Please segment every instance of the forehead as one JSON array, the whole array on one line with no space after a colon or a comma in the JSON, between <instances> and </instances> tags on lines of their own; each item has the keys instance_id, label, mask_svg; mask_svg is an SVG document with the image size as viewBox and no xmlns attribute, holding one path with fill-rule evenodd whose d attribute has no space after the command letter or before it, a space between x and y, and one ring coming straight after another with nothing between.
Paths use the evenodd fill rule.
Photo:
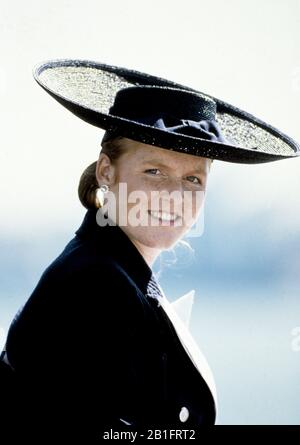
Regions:
<instances>
[{"instance_id":1,"label":"forehead","mask_svg":"<svg viewBox=\"0 0 300 445\"><path fill-rule=\"evenodd\" d=\"M198 167L202 169L205 164L209 165L212 160L207 158L196 156L190 155L172 150L150 145L135 141L130 139L124 138L123 142L124 144L124 148L128 148L127 154L131 157L137 162L141 163L145 163L149 161L161 163L165 163L169 166L176 165L181 164L179 165L196 168Z\"/></svg>"}]
</instances>

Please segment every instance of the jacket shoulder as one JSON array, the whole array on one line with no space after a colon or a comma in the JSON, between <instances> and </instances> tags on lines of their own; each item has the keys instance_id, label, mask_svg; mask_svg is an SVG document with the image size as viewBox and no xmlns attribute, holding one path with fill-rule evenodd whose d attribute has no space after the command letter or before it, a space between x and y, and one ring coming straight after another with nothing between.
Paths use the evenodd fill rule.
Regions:
<instances>
[{"instance_id":1,"label":"jacket shoulder","mask_svg":"<svg viewBox=\"0 0 300 445\"><path fill-rule=\"evenodd\" d=\"M52 344L70 345L74 348L76 342L80 344L84 341L91 341L91 337L98 336L102 339L110 331L116 335L120 331L123 335L135 329L139 325L144 314L144 309L142 300L139 290L119 265L109 257L94 255L86 245L73 239L56 259L45 269L33 291L23 307L17 314L10 326L7 338L6 348L9 361L14 367L31 359L47 355Z\"/></svg>"},{"instance_id":2,"label":"jacket shoulder","mask_svg":"<svg viewBox=\"0 0 300 445\"><path fill-rule=\"evenodd\" d=\"M82 285L86 290L101 289L105 290L114 289L121 286L123 292L127 290L139 291L134 282L127 273L115 259L105 252L102 253L93 248L90 243L82 242L78 237L74 237L66 246L60 254L43 272L37 286L63 286L65 285L75 287L75 289Z\"/></svg>"}]
</instances>

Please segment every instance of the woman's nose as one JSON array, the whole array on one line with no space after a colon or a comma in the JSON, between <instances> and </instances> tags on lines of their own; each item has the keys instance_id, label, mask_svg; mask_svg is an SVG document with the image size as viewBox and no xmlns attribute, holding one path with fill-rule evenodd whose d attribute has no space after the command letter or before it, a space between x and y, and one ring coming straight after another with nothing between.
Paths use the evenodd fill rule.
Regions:
<instances>
[{"instance_id":1,"label":"woman's nose","mask_svg":"<svg viewBox=\"0 0 300 445\"><path fill-rule=\"evenodd\" d=\"M180 180L169 181L164 183L159 191L159 208L168 212L181 214L183 205L184 195L184 186Z\"/></svg>"},{"instance_id":2,"label":"woman's nose","mask_svg":"<svg viewBox=\"0 0 300 445\"><path fill-rule=\"evenodd\" d=\"M170 178L162 184L161 185L161 191L165 191L171 194L172 192L176 192L183 193L185 189L183 182L180 178Z\"/></svg>"}]
</instances>

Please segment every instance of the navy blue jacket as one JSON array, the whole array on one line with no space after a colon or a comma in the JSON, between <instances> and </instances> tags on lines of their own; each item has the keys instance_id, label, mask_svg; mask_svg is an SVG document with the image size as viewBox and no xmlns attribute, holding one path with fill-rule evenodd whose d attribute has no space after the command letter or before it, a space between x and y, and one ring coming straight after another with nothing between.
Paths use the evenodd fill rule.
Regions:
<instances>
[{"instance_id":1,"label":"navy blue jacket","mask_svg":"<svg viewBox=\"0 0 300 445\"><path fill-rule=\"evenodd\" d=\"M153 273L135 246L119 226L100 227L96 221L96 210L88 210L80 227L59 256L47 267L25 305L10 326L6 346L8 360L14 369L18 384L18 394L15 413L24 437L38 434L58 437L98 439L107 430L138 430L150 428L166 428L191 429L214 424L216 415L214 400L206 383L188 356L167 316L155 298L159 292ZM179 414L183 407L188 415L183 423Z\"/></svg>"}]
</instances>

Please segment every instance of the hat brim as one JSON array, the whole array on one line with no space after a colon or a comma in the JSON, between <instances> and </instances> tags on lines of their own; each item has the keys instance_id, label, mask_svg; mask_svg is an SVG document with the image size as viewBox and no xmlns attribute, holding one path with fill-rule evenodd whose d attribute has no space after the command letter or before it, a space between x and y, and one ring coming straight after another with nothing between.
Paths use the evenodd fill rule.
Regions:
<instances>
[{"instance_id":1,"label":"hat brim","mask_svg":"<svg viewBox=\"0 0 300 445\"><path fill-rule=\"evenodd\" d=\"M295 141L275 128L250 114L212 96L180 84L158 77L121 67L108 65L91 61L63 59L48 61L36 66L33 72L34 78L42 88L61 104L74 114L88 123L102 129L117 132L121 135L136 141L188 154L216 159L229 162L253 164L285 159L300 156L300 147ZM213 99L217 105L216 119L228 143L215 142L183 134L174 133L110 114L109 109L113 105L115 96L120 89L137 85L155 85L178 88L203 94Z\"/></svg>"}]
</instances>

